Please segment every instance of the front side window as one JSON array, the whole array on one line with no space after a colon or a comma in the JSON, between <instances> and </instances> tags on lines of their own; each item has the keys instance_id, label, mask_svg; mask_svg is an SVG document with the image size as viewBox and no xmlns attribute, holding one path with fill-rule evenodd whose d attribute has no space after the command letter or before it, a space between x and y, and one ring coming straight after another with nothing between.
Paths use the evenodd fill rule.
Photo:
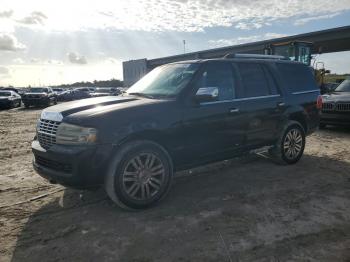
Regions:
<instances>
[{"instance_id":1,"label":"front side window","mask_svg":"<svg viewBox=\"0 0 350 262\"><path fill-rule=\"evenodd\" d=\"M177 96L186 86L191 80L193 76L199 67L199 64L195 63L180 63L178 64L171 64L163 66L158 67L153 70L142 78L132 86L128 89L127 93L132 95L136 95L154 97L164 97L169 98Z\"/></svg>"},{"instance_id":2,"label":"front side window","mask_svg":"<svg viewBox=\"0 0 350 262\"><path fill-rule=\"evenodd\" d=\"M263 69L261 65L256 63L238 63L237 65L239 70L243 85L243 98L256 97L271 95L270 94L268 83Z\"/></svg>"},{"instance_id":3,"label":"front side window","mask_svg":"<svg viewBox=\"0 0 350 262\"><path fill-rule=\"evenodd\" d=\"M221 101L226 100L230 100L235 98L235 88L233 74L232 67L229 63L217 62L209 62L204 70L201 74L198 80L199 88L218 88L218 100Z\"/></svg>"}]
</instances>

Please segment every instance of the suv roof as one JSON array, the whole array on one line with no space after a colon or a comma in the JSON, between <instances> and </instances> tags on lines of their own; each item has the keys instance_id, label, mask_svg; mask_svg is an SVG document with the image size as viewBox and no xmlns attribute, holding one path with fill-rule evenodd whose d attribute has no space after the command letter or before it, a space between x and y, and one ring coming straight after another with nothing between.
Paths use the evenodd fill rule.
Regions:
<instances>
[{"instance_id":1,"label":"suv roof","mask_svg":"<svg viewBox=\"0 0 350 262\"><path fill-rule=\"evenodd\" d=\"M246 60L253 61L262 61L277 62L292 63L299 64L303 64L303 63L291 60L287 57L275 55L271 55L251 54L228 54L223 57L219 58L202 59L192 60L182 61L171 63L169 64L188 63L201 63L209 61L238 61Z\"/></svg>"}]
</instances>

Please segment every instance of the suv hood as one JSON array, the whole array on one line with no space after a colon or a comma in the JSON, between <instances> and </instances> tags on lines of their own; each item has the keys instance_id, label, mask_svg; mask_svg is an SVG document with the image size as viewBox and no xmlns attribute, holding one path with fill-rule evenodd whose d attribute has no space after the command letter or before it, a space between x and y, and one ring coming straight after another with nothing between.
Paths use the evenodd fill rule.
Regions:
<instances>
[{"instance_id":1,"label":"suv hood","mask_svg":"<svg viewBox=\"0 0 350 262\"><path fill-rule=\"evenodd\" d=\"M332 93L323 95L323 98L325 102L346 102L350 101L350 92L334 92Z\"/></svg>"},{"instance_id":2,"label":"suv hood","mask_svg":"<svg viewBox=\"0 0 350 262\"><path fill-rule=\"evenodd\" d=\"M101 114L105 112L118 110L120 108L130 107L141 104L144 104L153 100L138 98L139 97L129 96L110 97L105 97L89 98L76 101L62 103L45 109L41 114L41 118L56 121L60 121L64 118L84 118L95 115Z\"/></svg>"}]
</instances>

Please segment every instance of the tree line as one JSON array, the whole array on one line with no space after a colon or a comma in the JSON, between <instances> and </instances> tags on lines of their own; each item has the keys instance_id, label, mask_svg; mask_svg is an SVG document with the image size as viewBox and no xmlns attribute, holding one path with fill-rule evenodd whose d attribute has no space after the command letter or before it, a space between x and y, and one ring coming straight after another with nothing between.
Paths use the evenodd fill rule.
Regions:
<instances>
[{"instance_id":1,"label":"tree line","mask_svg":"<svg viewBox=\"0 0 350 262\"><path fill-rule=\"evenodd\" d=\"M64 84L53 86L51 84L51 87L63 88L78 87L123 87L123 81L116 79L112 78L114 79L106 80L95 80L91 82L88 81L76 82L72 84Z\"/></svg>"}]
</instances>

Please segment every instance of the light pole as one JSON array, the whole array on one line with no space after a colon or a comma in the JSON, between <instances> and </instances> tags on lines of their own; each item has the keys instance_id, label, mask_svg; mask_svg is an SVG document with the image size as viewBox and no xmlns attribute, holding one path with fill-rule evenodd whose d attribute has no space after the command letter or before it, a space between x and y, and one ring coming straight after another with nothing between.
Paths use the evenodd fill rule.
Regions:
<instances>
[{"instance_id":1,"label":"light pole","mask_svg":"<svg viewBox=\"0 0 350 262\"><path fill-rule=\"evenodd\" d=\"M184 54L186 53L186 42L187 41L183 40L183 44Z\"/></svg>"}]
</instances>

